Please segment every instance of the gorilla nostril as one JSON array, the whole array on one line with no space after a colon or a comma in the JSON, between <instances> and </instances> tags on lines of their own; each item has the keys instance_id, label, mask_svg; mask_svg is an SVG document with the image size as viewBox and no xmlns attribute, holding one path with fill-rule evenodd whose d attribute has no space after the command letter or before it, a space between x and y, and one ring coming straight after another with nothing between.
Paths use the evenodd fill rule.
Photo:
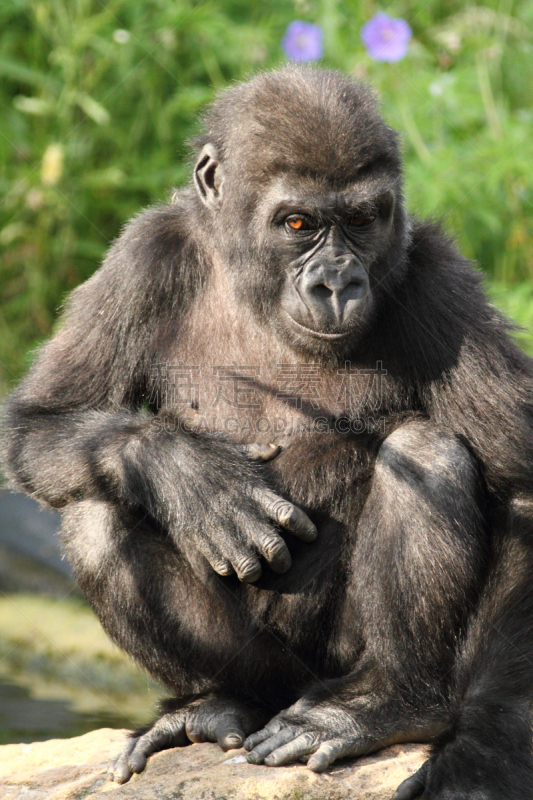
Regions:
<instances>
[{"instance_id":1,"label":"gorilla nostril","mask_svg":"<svg viewBox=\"0 0 533 800\"><path fill-rule=\"evenodd\" d=\"M324 284L317 284L313 289L313 293L319 298L325 300L329 299L333 295L333 291Z\"/></svg>"},{"instance_id":2,"label":"gorilla nostril","mask_svg":"<svg viewBox=\"0 0 533 800\"><path fill-rule=\"evenodd\" d=\"M340 294L340 297L348 299L361 296L364 291L366 283L363 279L356 278L351 281L343 289Z\"/></svg>"}]
</instances>

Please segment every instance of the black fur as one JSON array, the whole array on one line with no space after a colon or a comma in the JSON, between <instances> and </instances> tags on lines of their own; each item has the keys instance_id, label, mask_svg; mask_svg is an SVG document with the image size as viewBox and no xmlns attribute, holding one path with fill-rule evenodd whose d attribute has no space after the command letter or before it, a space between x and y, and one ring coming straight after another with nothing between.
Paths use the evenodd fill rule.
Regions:
<instances>
[{"instance_id":1,"label":"black fur","mask_svg":"<svg viewBox=\"0 0 533 800\"><path fill-rule=\"evenodd\" d=\"M195 181L164 206L146 211L128 224L98 272L72 294L61 327L6 406L7 460L13 484L64 512L63 543L82 587L109 635L176 695L153 726L138 733L112 769L119 783L142 770L151 751L206 739L231 748L246 742L251 761L282 765L306 756L310 768L320 772L339 757L366 753L396 741L431 741L435 752L422 772L399 789L398 798L521 800L533 796L530 713L533 684L533 364L509 339L510 326L486 300L477 275L437 225L408 218L403 206L396 136L380 119L369 91L336 73L289 67L224 92L205 117L205 132L196 142ZM272 442L282 449L249 450L241 447Z\"/></svg>"}]
</instances>

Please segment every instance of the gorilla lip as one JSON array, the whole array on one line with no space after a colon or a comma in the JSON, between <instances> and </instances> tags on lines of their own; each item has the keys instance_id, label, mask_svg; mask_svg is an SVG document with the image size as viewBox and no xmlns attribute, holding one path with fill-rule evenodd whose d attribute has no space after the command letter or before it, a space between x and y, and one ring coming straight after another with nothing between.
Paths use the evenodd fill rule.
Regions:
<instances>
[{"instance_id":1,"label":"gorilla lip","mask_svg":"<svg viewBox=\"0 0 533 800\"><path fill-rule=\"evenodd\" d=\"M321 332L308 328L294 320L291 315L285 312L293 324L298 328L308 334L310 334L318 338L329 340L337 340L347 338L352 332L352 330L340 333L327 333Z\"/></svg>"}]
</instances>

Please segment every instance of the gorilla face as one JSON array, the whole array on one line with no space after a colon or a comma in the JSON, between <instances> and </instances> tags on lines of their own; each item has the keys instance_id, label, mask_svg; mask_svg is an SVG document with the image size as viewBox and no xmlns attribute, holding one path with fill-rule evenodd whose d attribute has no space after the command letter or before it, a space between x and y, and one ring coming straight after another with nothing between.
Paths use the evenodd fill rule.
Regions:
<instances>
[{"instance_id":1,"label":"gorilla face","mask_svg":"<svg viewBox=\"0 0 533 800\"><path fill-rule=\"evenodd\" d=\"M401 191L401 176L394 137L356 86L352 105L347 104L343 93L335 115L322 119L319 114L320 130L302 134L261 115L260 105L247 104L239 125L226 142L204 141L194 172L196 188L204 207L210 249L218 252L232 283L237 303L251 307L263 325L273 327L279 337L294 348L330 359L353 351L362 333L367 330L382 293L403 274L408 233Z\"/></svg>"},{"instance_id":2,"label":"gorilla face","mask_svg":"<svg viewBox=\"0 0 533 800\"><path fill-rule=\"evenodd\" d=\"M266 205L266 234L262 249L264 263L273 265L282 279L274 315L277 321L276 329L285 329L293 342L306 349L317 350L353 342L370 317L374 301L371 277L380 258L388 249L395 201L392 191L385 187L352 187L341 190L319 190L308 182L290 190L286 180L281 179L268 195Z\"/></svg>"},{"instance_id":3,"label":"gorilla face","mask_svg":"<svg viewBox=\"0 0 533 800\"><path fill-rule=\"evenodd\" d=\"M379 175L340 187L332 181L284 173L264 182L260 188L235 181L219 160L214 145L206 145L199 158L195 173L196 186L213 222L213 243L219 250L231 277L238 300L252 307L263 323L272 326L280 337L296 349L327 357L344 354L354 346L370 320L382 287L400 274L405 250L405 225L403 208L394 176Z\"/></svg>"}]
</instances>

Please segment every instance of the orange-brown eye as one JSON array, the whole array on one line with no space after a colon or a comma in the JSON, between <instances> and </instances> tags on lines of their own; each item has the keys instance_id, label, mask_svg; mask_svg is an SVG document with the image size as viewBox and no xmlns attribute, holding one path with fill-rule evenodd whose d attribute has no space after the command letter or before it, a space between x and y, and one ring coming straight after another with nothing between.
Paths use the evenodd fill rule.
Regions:
<instances>
[{"instance_id":1,"label":"orange-brown eye","mask_svg":"<svg viewBox=\"0 0 533 800\"><path fill-rule=\"evenodd\" d=\"M309 232L318 230L319 224L317 220L312 217L304 215L294 214L284 219L286 229L300 233Z\"/></svg>"},{"instance_id":2,"label":"orange-brown eye","mask_svg":"<svg viewBox=\"0 0 533 800\"><path fill-rule=\"evenodd\" d=\"M357 227L365 227L371 224L375 219L377 215L367 214L362 214L360 215L355 215L351 218L349 222L350 226Z\"/></svg>"}]
</instances>

